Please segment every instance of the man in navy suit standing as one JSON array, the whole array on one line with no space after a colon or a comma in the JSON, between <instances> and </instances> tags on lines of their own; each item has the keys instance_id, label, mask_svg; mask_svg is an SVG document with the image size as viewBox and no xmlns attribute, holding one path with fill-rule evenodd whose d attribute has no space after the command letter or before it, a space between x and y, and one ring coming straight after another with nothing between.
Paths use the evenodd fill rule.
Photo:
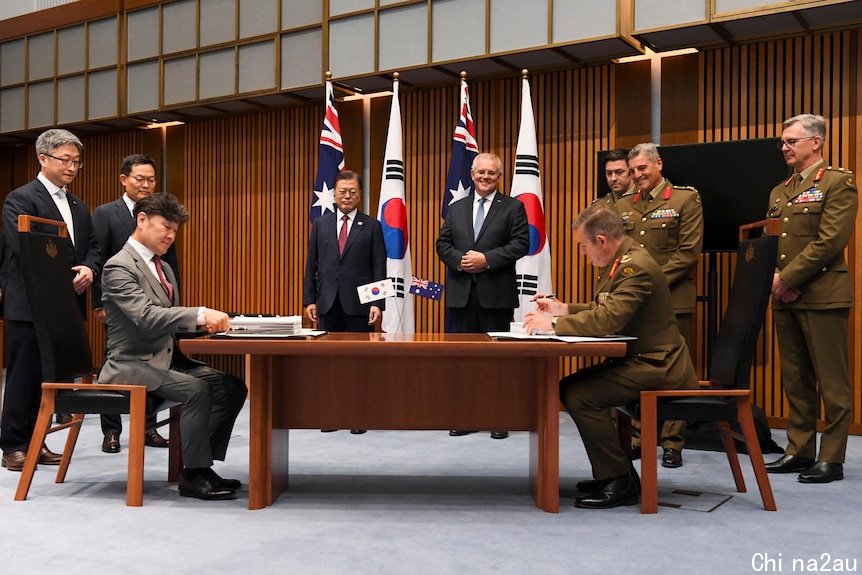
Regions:
<instances>
[{"instance_id":1,"label":"man in navy suit standing","mask_svg":"<svg viewBox=\"0 0 862 575\"><path fill-rule=\"evenodd\" d=\"M306 314L312 321L317 320L319 329L340 332L370 332L381 317L385 299L372 304L360 304L357 286L386 279L386 251L381 224L377 220L359 211L362 197L362 178L355 172L344 170L336 176L334 193L337 210L333 213L325 213L314 221L310 236L304 281L303 303L306 307Z\"/></svg>"},{"instance_id":2,"label":"man in navy suit standing","mask_svg":"<svg viewBox=\"0 0 862 575\"><path fill-rule=\"evenodd\" d=\"M12 471L21 471L35 424L40 402L42 377L40 352L21 269L17 225L18 216L24 214L66 222L73 253L73 265L70 271L73 287L79 298L82 314L86 311L85 290L91 285L101 269L99 246L93 233L88 207L66 189L83 165L81 158L83 144L75 135L63 129L50 129L38 136L35 147L41 170L35 179L7 195L3 210L4 236L8 249L7 285L4 294L4 310L7 334L7 377L0 432L0 447L3 451L2 465ZM38 462L43 465L59 465L61 457L43 445Z\"/></svg>"},{"instance_id":3,"label":"man in navy suit standing","mask_svg":"<svg viewBox=\"0 0 862 575\"><path fill-rule=\"evenodd\" d=\"M474 159L471 171L475 191L450 206L436 242L437 254L447 267L446 305L452 331L460 333L479 333L491 331L508 331L515 307L519 305L515 275L515 262L528 253L530 240L526 212L523 203L501 193L497 189L502 170L502 161L494 154L482 153ZM501 440L509 435L504 431L494 431L490 436ZM466 435L469 431L451 430L450 436Z\"/></svg>"},{"instance_id":4,"label":"man in navy suit standing","mask_svg":"<svg viewBox=\"0 0 862 575\"><path fill-rule=\"evenodd\" d=\"M96 207L92 215L94 233L100 246L102 267L114 255L121 250L137 225L132 214L135 206L141 199L157 191L157 183L155 161L149 156L142 154L132 154L122 160L119 181L125 192L121 197L111 202ZM103 435L102 451L109 453L116 453L120 451L119 437L122 430L122 423L120 415L101 415L101 424ZM103 305L101 281L93 284L91 295L94 318L105 324L106 315ZM168 441L155 430L155 414L148 416L145 444L154 447L168 447ZM162 259L171 266L178 278L179 271L174 244L172 244Z\"/></svg>"}]
</instances>

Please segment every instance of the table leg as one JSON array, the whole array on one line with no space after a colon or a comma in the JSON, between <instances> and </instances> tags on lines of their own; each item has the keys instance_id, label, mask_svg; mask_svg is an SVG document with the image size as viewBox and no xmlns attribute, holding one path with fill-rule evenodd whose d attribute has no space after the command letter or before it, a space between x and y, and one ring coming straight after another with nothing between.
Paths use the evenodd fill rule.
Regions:
<instances>
[{"instance_id":1,"label":"table leg","mask_svg":"<svg viewBox=\"0 0 862 575\"><path fill-rule=\"evenodd\" d=\"M537 383L537 429L530 431L530 481L531 491L537 507L551 513L559 513L559 403L557 358L536 359L539 368L539 379Z\"/></svg>"},{"instance_id":2,"label":"table leg","mask_svg":"<svg viewBox=\"0 0 862 575\"><path fill-rule=\"evenodd\" d=\"M273 401L273 356L246 355L246 383L249 389L250 413L248 504L250 510L263 508L272 504L286 487L288 480L288 449L289 431L285 429L273 429L272 407Z\"/></svg>"}]
</instances>

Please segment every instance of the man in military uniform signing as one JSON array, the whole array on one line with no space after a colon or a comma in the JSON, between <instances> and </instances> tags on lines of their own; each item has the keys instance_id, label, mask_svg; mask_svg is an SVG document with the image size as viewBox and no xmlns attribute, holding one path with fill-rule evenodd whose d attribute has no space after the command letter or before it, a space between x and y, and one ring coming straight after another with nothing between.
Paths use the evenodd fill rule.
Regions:
<instances>
[{"instance_id":1,"label":"man in military uniform signing","mask_svg":"<svg viewBox=\"0 0 862 575\"><path fill-rule=\"evenodd\" d=\"M689 345L690 325L696 299L695 271L702 246L704 226L701 199L696 189L689 187L675 186L662 176L662 160L655 145L642 142L628 152L628 166L638 193L621 198L614 207L623 219L626 233L649 252L660 266L666 277L670 288L675 316L679 332ZM664 421L660 435L662 449L662 466L667 467L678 467L682 465L685 425L685 421ZM637 458L639 450L639 439L633 439L633 458ZM633 427L639 430L639 421L633 421Z\"/></svg>"},{"instance_id":2,"label":"man in military uniform signing","mask_svg":"<svg viewBox=\"0 0 862 575\"><path fill-rule=\"evenodd\" d=\"M542 295L536 295L537 311L526 313L524 327L529 332L553 329L557 334L592 336L619 334L637 336L638 340L629 342L626 357L610 358L598 365L578 371L564 378L560 385L560 399L577 425L591 463L594 481L581 481L577 488L586 494L576 499L576 507L603 508L637 504L639 480L626 452L620 444L609 408L638 401L642 389L687 389L696 387L697 379L688 349L675 324L671 295L665 274L648 252L625 234L618 214L609 206L593 204L581 213L573 224L582 252L598 270L595 301L570 305Z\"/></svg>"},{"instance_id":3,"label":"man in military uniform signing","mask_svg":"<svg viewBox=\"0 0 862 575\"><path fill-rule=\"evenodd\" d=\"M606 181L610 191L609 193L596 199L593 203L600 203L606 205L614 206L621 198L635 195L637 190L632 181L628 164L628 151L620 148L612 150L605 155L604 160L604 165Z\"/></svg>"},{"instance_id":4,"label":"man in military uniform signing","mask_svg":"<svg viewBox=\"0 0 862 575\"><path fill-rule=\"evenodd\" d=\"M853 229L858 203L855 177L847 170L826 166L822 154L826 131L825 120L821 116L802 114L784 121L780 148L786 162L793 170L793 176L772 189L767 217L780 220L779 254L772 289L774 322L780 347L782 383L790 409L787 430L788 445L785 456L765 466L770 473L800 472L798 481L808 483L826 483L843 478L843 465L852 410L852 397L848 369L848 319L853 293L844 253ZM826 422L816 459L816 428L822 398Z\"/></svg>"}]
</instances>

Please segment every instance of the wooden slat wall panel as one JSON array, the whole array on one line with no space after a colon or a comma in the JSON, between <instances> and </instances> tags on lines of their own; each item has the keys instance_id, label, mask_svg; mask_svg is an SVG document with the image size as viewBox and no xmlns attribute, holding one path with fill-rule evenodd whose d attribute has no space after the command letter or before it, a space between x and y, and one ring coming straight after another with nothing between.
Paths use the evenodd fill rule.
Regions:
<instances>
[{"instance_id":1,"label":"wooden slat wall panel","mask_svg":"<svg viewBox=\"0 0 862 575\"><path fill-rule=\"evenodd\" d=\"M730 48L704 51L699 56L701 82L699 131L701 142L780 136L782 120L806 111L822 115L827 119L829 130L824 154L828 163L858 171L857 127L859 122L857 104L860 85L858 71L859 51L857 31L846 31L764 42ZM786 423L787 405L781 389L778 347L769 311L765 328L757 345L755 363L752 372L756 401L777 424ZM854 415L851 429L855 433L862 433L860 401L862 394L859 377L861 347L857 334L862 326L862 316L858 304L862 295L862 281L856 255L860 247L860 234L855 232L847 251L857 305L851 313L851 379L854 390ZM719 258L720 298L725 299L732 281L733 257L726 255ZM857 229L861 218L857 215Z\"/></svg>"}]
</instances>

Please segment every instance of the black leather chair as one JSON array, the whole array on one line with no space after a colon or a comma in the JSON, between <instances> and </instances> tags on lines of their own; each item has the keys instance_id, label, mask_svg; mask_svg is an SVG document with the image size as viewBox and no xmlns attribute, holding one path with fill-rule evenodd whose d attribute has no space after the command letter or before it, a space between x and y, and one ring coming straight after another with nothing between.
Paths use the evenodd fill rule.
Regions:
<instances>
[{"instance_id":1,"label":"black leather chair","mask_svg":"<svg viewBox=\"0 0 862 575\"><path fill-rule=\"evenodd\" d=\"M56 484L64 481L85 414L130 414L128 460L127 506L141 506L143 498L143 480L145 417L147 413L170 409L170 418L161 424L170 424L169 481L177 481L182 466L179 431L180 405L147 395L145 386L92 383L92 356L82 313L71 283L72 258L65 223L23 215L18 219L21 265L41 354L43 375L42 396L37 420L15 497L19 501L26 499L34 476L41 447L47 434L69 428L69 432L56 478ZM74 414L71 422L51 426L52 415L57 412Z\"/></svg>"},{"instance_id":2,"label":"black leather chair","mask_svg":"<svg viewBox=\"0 0 862 575\"><path fill-rule=\"evenodd\" d=\"M777 239L770 228L763 237L747 239L748 231L768 225L764 220L741 228L734 279L728 302L718 334L710 350L709 363L709 380L699 382L701 388L694 390L649 390L640 392L640 403L620 408L619 424L624 427L631 416L641 420L641 439L644 449L641 461L641 478L642 484L641 513L657 513L657 459L645 448L657 445L657 431L659 420L713 421L717 423L738 492L746 491L733 438L744 441L752 464L765 510L777 510L751 413L750 370L757 338L764 321L766 309L769 302L777 252ZM624 447L629 446L628 434L623 430L620 435ZM739 423L742 433L731 430L731 423Z\"/></svg>"}]
</instances>

